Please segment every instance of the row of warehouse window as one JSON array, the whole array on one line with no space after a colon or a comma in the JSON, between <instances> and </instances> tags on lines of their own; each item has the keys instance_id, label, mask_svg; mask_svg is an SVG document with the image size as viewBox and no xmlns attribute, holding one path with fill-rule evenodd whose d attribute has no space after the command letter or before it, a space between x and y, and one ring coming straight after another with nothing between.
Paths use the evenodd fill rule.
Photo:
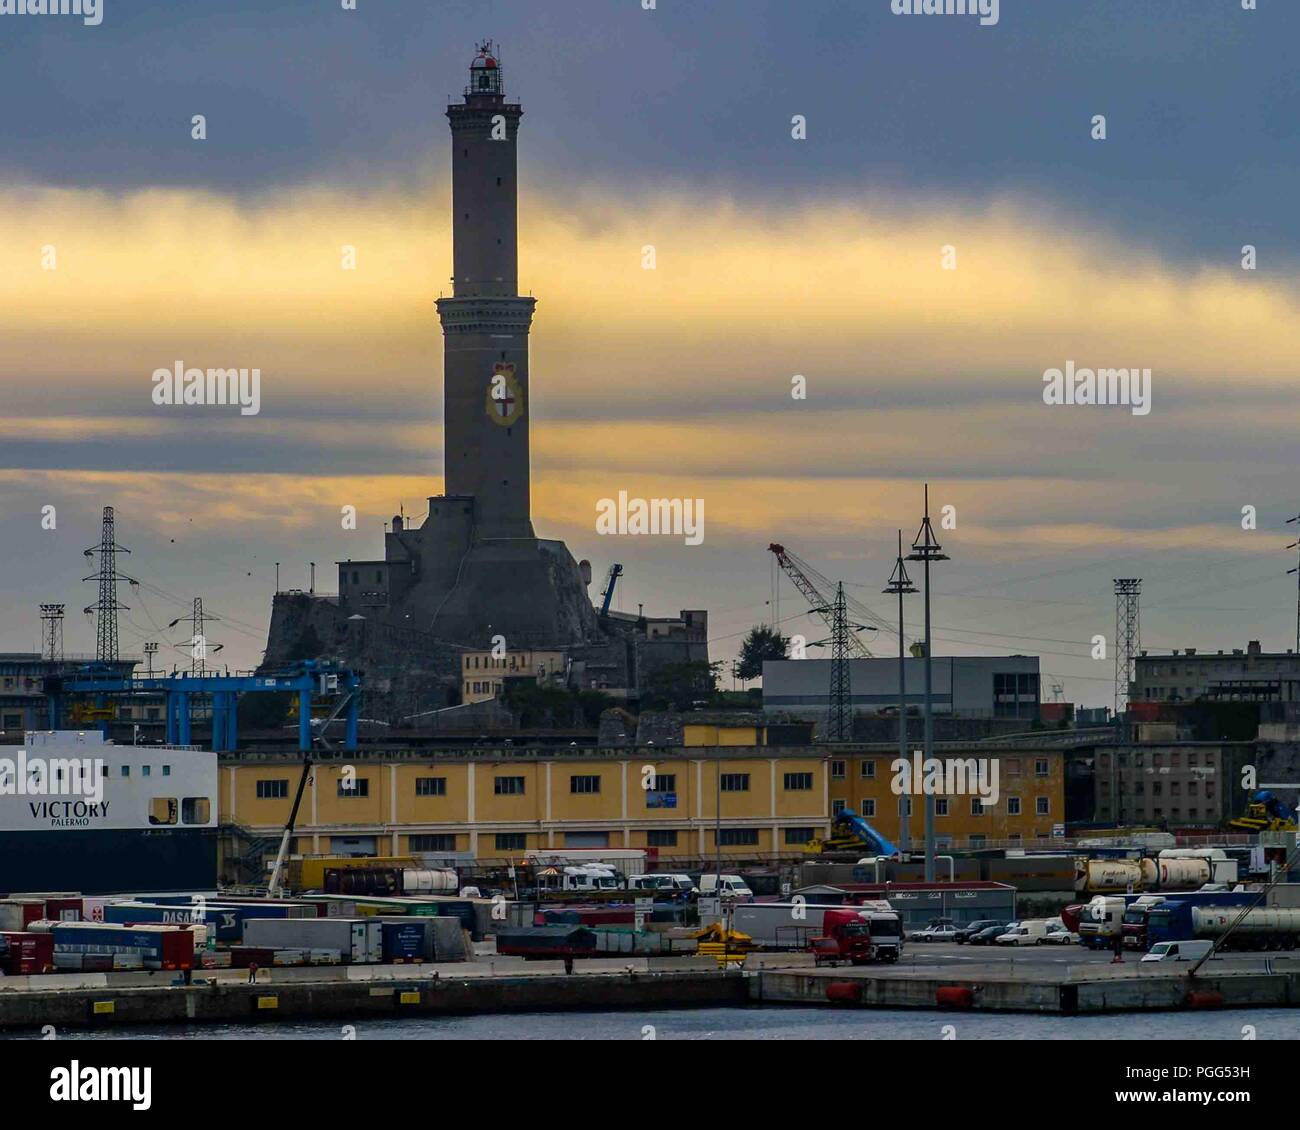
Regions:
<instances>
[{"instance_id":1,"label":"row of warehouse window","mask_svg":"<svg viewBox=\"0 0 1300 1130\"><path fill-rule=\"evenodd\" d=\"M289 782L287 778L256 781L256 795L258 799L287 799ZM337 796L342 797L369 797L369 778L341 778L337 783ZM571 794L600 794L602 778L598 775L570 775L570 790ZM525 778L521 776L498 776L493 779L495 795L523 795L525 791ZM416 796L446 796L446 777L422 777L415 780ZM784 773L784 790L789 791L808 791L813 789L813 773ZM723 792L745 792L750 790L750 774L723 774L720 785ZM657 792L672 793L676 791L676 774L661 774L651 782ZM1021 811L1021 797L1008 796L1008 815L1019 815ZM949 798L936 797L936 815L948 815ZM1048 815L1049 797L1036 797L1037 815ZM863 815L869 818L875 814L875 801L869 798L862 801ZM971 815L981 815L986 810L978 798L971 798ZM847 806L844 800L834 800L833 811L838 812ZM1159 796L1160 786L1158 782L1153 785L1153 793ZM1207 795L1212 793L1212 782L1207 782Z\"/></svg>"},{"instance_id":2,"label":"row of warehouse window","mask_svg":"<svg viewBox=\"0 0 1300 1130\"><path fill-rule=\"evenodd\" d=\"M1199 751L1195 750L1150 751L1150 768L1182 768L1184 756L1187 768L1206 768L1213 771L1218 751L1211 750ZM1146 768L1148 751L1134 751L1131 756L1133 767ZM1098 753L1098 769L1109 770L1112 766L1112 755L1108 752ZM1128 756L1116 758L1116 762L1121 770L1127 769ZM1200 765L1203 757L1204 765Z\"/></svg>"},{"instance_id":3,"label":"row of warehouse window","mask_svg":"<svg viewBox=\"0 0 1300 1130\"><path fill-rule=\"evenodd\" d=\"M1003 758L1000 764L1008 776L1020 776L1022 769L1021 758ZM831 779L836 780L843 780L847 778L847 760L831 760ZM1050 775L1049 759L1037 757L1034 762L1034 776L1044 779ZM860 763L860 774L863 779L876 779L876 760L865 760Z\"/></svg>"},{"instance_id":4,"label":"row of warehouse window","mask_svg":"<svg viewBox=\"0 0 1300 1130\"><path fill-rule=\"evenodd\" d=\"M984 805L979 797L970 797L970 816L981 816L994 810L994 806ZM1007 796L1007 816L1018 816L1023 814L1022 798L1018 796ZM951 815L949 797L935 797L935 816L940 817ZM1041 816L1050 815L1050 798L1046 796L1039 796L1035 798L1035 814ZM875 799L866 798L861 801L861 815L869 819L877 815ZM902 816L906 804L906 811L909 816L913 813L912 797L899 797L897 804L897 813ZM847 802L836 798L832 803L832 815L836 815L847 807Z\"/></svg>"},{"instance_id":5,"label":"row of warehouse window","mask_svg":"<svg viewBox=\"0 0 1300 1130\"><path fill-rule=\"evenodd\" d=\"M256 795L258 799L283 799L288 797L289 781L285 778L256 781ZM340 797L369 797L369 778L339 778L336 794ZM575 794L597 794L601 793L602 777L594 775L570 775L570 793ZM496 776L494 780L494 795L523 795L525 791L525 776ZM447 779L443 777L419 777L415 782L416 796L445 796ZM788 791L811 791L814 786L814 775L810 772L784 773L784 788ZM750 788L750 773L722 774L720 786L723 792L747 792ZM660 774L649 781L657 793L676 793L676 774Z\"/></svg>"},{"instance_id":6,"label":"row of warehouse window","mask_svg":"<svg viewBox=\"0 0 1300 1130\"><path fill-rule=\"evenodd\" d=\"M1203 784L1205 797L1209 799L1215 796L1215 780L1207 779L1202 782L1191 780L1186 781L1188 798L1199 796L1199 787ZM1176 780L1167 781L1170 796L1180 796L1183 782ZM1140 779L1132 782L1133 795L1142 796L1146 794L1146 783ZM1165 782L1153 780L1150 791L1152 796L1163 796ZM1110 791L1110 782L1103 779L1099 782L1102 793L1108 795Z\"/></svg>"},{"instance_id":7,"label":"row of warehouse window","mask_svg":"<svg viewBox=\"0 0 1300 1130\"><path fill-rule=\"evenodd\" d=\"M456 850L454 834L430 834L409 836L409 850L413 852L448 852ZM756 828L723 828L720 835L720 846L758 846L760 831ZM646 844L650 847L674 848L678 846L679 831L675 829L651 829L646 834ZM527 847L527 833L497 833L494 838L496 851L525 851ZM818 831L811 827L792 827L783 829L784 843L791 846L805 845L816 837ZM719 835L715 830L712 834L714 845L719 844Z\"/></svg>"},{"instance_id":8,"label":"row of warehouse window","mask_svg":"<svg viewBox=\"0 0 1300 1130\"><path fill-rule=\"evenodd\" d=\"M455 834L424 834L409 836L409 851L417 853L453 852L457 850ZM756 828L723 828L719 837L716 831L712 833L712 844L724 846L755 846L759 844L760 830ZM651 829L646 832L646 846L658 848L675 848L679 846L679 834L691 835L675 829ZM528 834L512 833L495 833L494 846L497 852L522 852L528 849ZM784 844L788 846L804 846L816 837L818 831L811 827L789 827L781 830ZM972 834L968 839L972 846L985 842L985 837ZM937 842L942 847L951 846L950 838L942 835ZM1008 837L1014 842L1021 838L1017 832Z\"/></svg>"}]
</instances>

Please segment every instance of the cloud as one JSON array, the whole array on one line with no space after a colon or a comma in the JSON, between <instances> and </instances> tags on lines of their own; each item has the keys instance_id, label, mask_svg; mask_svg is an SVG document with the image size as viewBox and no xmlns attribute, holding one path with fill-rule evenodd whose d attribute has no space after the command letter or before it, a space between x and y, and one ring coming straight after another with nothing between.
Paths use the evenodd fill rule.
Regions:
<instances>
[{"instance_id":1,"label":"cloud","mask_svg":"<svg viewBox=\"0 0 1300 1130\"><path fill-rule=\"evenodd\" d=\"M639 562L640 593L684 607L710 604L707 591L683 591L681 548L595 537L595 501L617 494L706 499L706 552L723 572L754 567L766 585L766 542L783 539L848 563L890 556L894 528L915 526L920 480L930 479L936 504L957 506L964 570L1018 561L1028 545L1048 563L1131 551L1269 555L1277 547L1237 536L1242 504L1274 509L1291 488L1288 458L1298 412L1288 399L1300 356L1300 289L1231 260L1192 271L1036 203L1006 199L979 206L925 198L832 197L800 209L678 192L629 194L596 186L565 196L536 193L521 201L521 279L540 298L532 338L533 499L538 533L568 538L576 555ZM23 186L0 187L0 386L11 409L1 427L0 506L25 522L43 501L69 505L89 522L100 504L115 503L140 540L166 546L181 527L281 560L289 537L320 561L378 555L381 522L441 489L441 335L434 309L450 260L447 193L432 183L414 191L289 188L248 201L195 191L103 192ZM257 417L154 407L149 397L152 371L175 362L262 368L263 412ZM1065 364L1152 368L1154 411L1139 419L1122 409L1046 407L1041 373ZM358 506L362 529L344 537L338 519L341 505ZM808 400L790 398L793 375L807 377ZM343 246L356 247L358 270L340 269ZM956 247L957 271L941 270L941 248ZM656 269L642 270L644 246L654 245ZM45 246L54 247L57 269L41 269ZM205 565L190 563L198 588Z\"/></svg>"}]
</instances>

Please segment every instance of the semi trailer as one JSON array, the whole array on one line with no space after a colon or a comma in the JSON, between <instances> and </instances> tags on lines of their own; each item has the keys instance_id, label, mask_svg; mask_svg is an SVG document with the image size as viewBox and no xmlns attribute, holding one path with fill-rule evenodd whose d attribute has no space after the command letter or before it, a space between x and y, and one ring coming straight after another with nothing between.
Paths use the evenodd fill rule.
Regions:
<instances>
[{"instance_id":1,"label":"semi trailer","mask_svg":"<svg viewBox=\"0 0 1300 1130\"><path fill-rule=\"evenodd\" d=\"M1076 861L1075 890L1080 893L1095 894L1195 890L1208 884L1232 884L1238 881L1237 860L1228 857L1222 849L1174 849L1163 851L1155 858L1127 859L1080 859Z\"/></svg>"},{"instance_id":2,"label":"semi trailer","mask_svg":"<svg viewBox=\"0 0 1300 1130\"><path fill-rule=\"evenodd\" d=\"M1189 907L1192 932L1195 938L1219 939L1226 936L1222 949L1256 950L1277 949L1294 950L1300 940L1300 909L1264 907L1247 910L1243 918L1240 907L1208 906Z\"/></svg>"}]
</instances>

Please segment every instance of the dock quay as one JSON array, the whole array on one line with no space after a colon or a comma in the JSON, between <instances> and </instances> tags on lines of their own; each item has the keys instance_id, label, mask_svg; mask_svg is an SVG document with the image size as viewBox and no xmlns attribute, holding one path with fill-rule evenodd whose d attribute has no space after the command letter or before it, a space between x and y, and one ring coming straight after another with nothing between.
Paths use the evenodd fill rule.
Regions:
<instances>
[{"instance_id":1,"label":"dock quay","mask_svg":"<svg viewBox=\"0 0 1300 1130\"><path fill-rule=\"evenodd\" d=\"M1007 962L965 966L912 964L902 967L863 967L815 968L811 963L759 969L749 977L750 1000L755 1003L812 1006L1026 1012L1072 1015L1096 1013L1219 1008L1290 1007L1300 1006L1300 958L1248 958L1204 969L1194 978L1136 963L1117 966L1094 964L1013 967Z\"/></svg>"},{"instance_id":2,"label":"dock quay","mask_svg":"<svg viewBox=\"0 0 1300 1130\"><path fill-rule=\"evenodd\" d=\"M723 969L711 958L578 959L568 973L563 961L528 961L486 955L471 962L331 968L276 968L259 970L256 983L249 983L246 970L204 970L188 986L172 973L104 973L5 978L0 984L0 1031L218 1022L388 1019L408 1015L463 1015L507 1012L768 1006L1018 1012L1067 1015L1225 1008L1300 1007L1300 957L1243 958L1194 978L1133 963L1117 967L1101 964L1039 965L1001 961L957 967L944 963L859 967L816 967L801 954L750 954L743 968Z\"/></svg>"},{"instance_id":3,"label":"dock quay","mask_svg":"<svg viewBox=\"0 0 1300 1130\"><path fill-rule=\"evenodd\" d=\"M170 974L103 974L7 978L0 982L0 1031L118 1026L216 1022L390 1019L396 1016L531 1011L640 1009L739 1006L749 1001L745 977L737 971L722 971L714 960L689 958L658 961L645 959L576 961L570 974L562 961L526 962L483 961L432 966L397 966L260 970L256 984L248 981L246 971L205 971L188 986Z\"/></svg>"}]
</instances>

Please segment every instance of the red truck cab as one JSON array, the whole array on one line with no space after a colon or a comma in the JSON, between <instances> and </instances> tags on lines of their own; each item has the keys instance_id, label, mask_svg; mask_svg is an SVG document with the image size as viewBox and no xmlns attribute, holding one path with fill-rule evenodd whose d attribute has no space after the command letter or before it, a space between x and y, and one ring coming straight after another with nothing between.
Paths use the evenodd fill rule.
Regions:
<instances>
[{"instance_id":1,"label":"red truck cab","mask_svg":"<svg viewBox=\"0 0 1300 1130\"><path fill-rule=\"evenodd\" d=\"M871 935L870 924L857 910L827 909L823 919L823 935L809 939L809 948L814 954L816 964L830 963L835 964L846 960L855 965L867 964L875 960L875 946Z\"/></svg>"}]
</instances>

